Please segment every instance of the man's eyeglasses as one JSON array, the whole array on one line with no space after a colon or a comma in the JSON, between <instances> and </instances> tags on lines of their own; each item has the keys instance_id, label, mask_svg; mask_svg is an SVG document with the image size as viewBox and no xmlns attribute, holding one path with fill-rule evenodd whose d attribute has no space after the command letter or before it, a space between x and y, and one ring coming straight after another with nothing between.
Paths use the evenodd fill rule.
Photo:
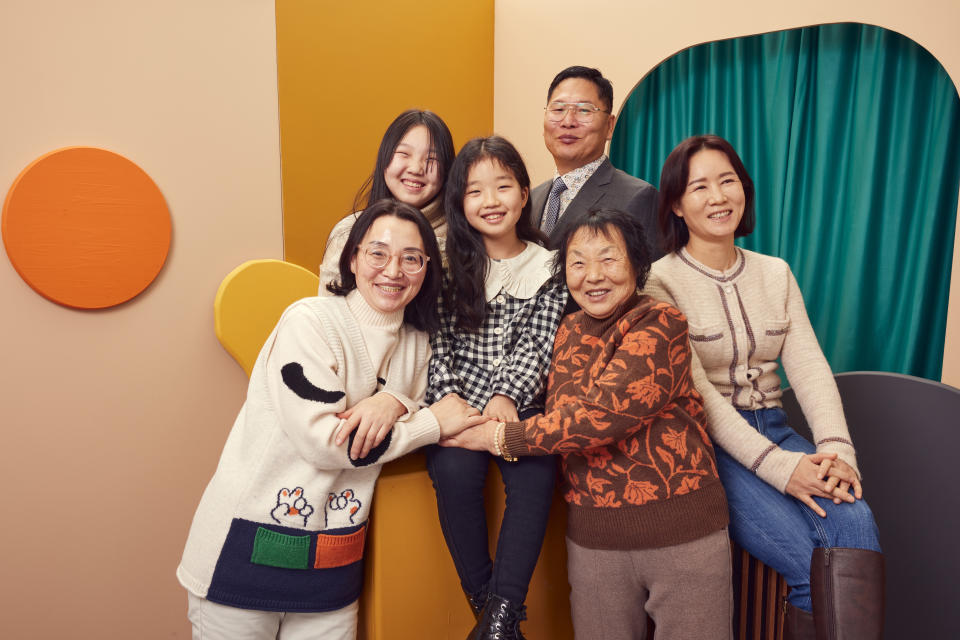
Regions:
<instances>
[{"instance_id":1,"label":"man's eyeglasses","mask_svg":"<svg viewBox=\"0 0 960 640\"><path fill-rule=\"evenodd\" d=\"M598 112L609 113L609 112L590 103L583 103L553 102L545 107L545 111L548 121L555 123L561 122L566 116L568 112L572 111L576 120L582 124L588 124L592 123Z\"/></svg>"},{"instance_id":2,"label":"man's eyeglasses","mask_svg":"<svg viewBox=\"0 0 960 640\"><path fill-rule=\"evenodd\" d=\"M419 273L424 267L430 258L418 250L410 249L404 250L396 254L390 252L382 245L375 244L357 248L368 266L375 269L383 269L394 256L398 256L400 269L406 274L411 275Z\"/></svg>"}]
</instances>

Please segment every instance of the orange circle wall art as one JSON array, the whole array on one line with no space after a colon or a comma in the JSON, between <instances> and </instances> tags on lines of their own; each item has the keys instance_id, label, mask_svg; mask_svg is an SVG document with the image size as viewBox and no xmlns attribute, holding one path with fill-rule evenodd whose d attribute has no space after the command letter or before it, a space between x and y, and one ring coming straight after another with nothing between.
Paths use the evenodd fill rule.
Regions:
<instances>
[{"instance_id":1,"label":"orange circle wall art","mask_svg":"<svg viewBox=\"0 0 960 640\"><path fill-rule=\"evenodd\" d=\"M171 238L171 222L169 212L160 190L147 174L130 160L106 150L89 147L69 147L45 154L26 167L15 180L7 195L2 212L2 236L8 257L19 275L39 294L57 303L74 308L95 309L118 305L140 294L157 276L167 257Z\"/></svg>"}]
</instances>

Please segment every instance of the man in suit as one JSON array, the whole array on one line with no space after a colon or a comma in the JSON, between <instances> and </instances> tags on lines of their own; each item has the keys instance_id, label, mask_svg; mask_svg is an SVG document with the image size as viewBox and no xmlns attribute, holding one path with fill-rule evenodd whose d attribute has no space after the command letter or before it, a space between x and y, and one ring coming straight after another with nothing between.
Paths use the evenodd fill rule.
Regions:
<instances>
[{"instance_id":1,"label":"man in suit","mask_svg":"<svg viewBox=\"0 0 960 640\"><path fill-rule=\"evenodd\" d=\"M613 87L598 69L573 65L557 74L549 88L544 117L544 137L546 146L555 160L556 172L553 179L538 186L531 193L532 219L549 237L552 249L566 227L594 208L614 208L627 211L644 227L653 261L662 256L657 223L657 191L652 185L613 167L604 152L607 141L611 139L616 119L612 112L613 100Z\"/></svg>"}]
</instances>

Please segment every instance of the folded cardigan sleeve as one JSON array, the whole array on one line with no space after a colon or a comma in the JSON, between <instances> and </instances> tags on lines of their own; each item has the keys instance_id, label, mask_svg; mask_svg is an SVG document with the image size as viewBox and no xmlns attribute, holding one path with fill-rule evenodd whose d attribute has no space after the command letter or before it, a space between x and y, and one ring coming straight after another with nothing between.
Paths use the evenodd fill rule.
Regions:
<instances>
[{"instance_id":1,"label":"folded cardigan sleeve","mask_svg":"<svg viewBox=\"0 0 960 640\"><path fill-rule=\"evenodd\" d=\"M786 309L790 321L781 352L783 366L812 432L815 446L819 452L834 452L858 472L855 452L844 415L841 398L831 369L821 349L806 312L801 291L789 267L785 264L788 285Z\"/></svg>"},{"instance_id":2,"label":"folded cardigan sleeve","mask_svg":"<svg viewBox=\"0 0 960 640\"><path fill-rule=\"evenodd\" d=\"M391 395L404 405L406 412L398 421L407 421L424 406L425 400L431 349L429 345L429 339L424 332L412 332L410 339L415 342L416 347L407 351L404 362L399 358L393 358L388 367L386 382L382 391Z\"/></svg>"}]
</instances>

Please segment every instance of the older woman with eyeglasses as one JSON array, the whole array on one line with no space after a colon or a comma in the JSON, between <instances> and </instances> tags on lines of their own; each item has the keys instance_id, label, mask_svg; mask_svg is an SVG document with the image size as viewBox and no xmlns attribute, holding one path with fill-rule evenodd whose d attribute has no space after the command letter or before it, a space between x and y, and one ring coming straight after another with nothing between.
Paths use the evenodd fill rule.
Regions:
<instances>
[{"instance_id":1,"label":"older woman with eyeglasses","mask_svg":"<svg viewBox=\"0 0 960 640\"><path fill-rule=\"evenodd\" d=\"M189 614L196 638L229 640L235 638L301 638L354 639L357 625L357 600L362 588L364 542L375 482L383 463L482 420L477 411L458 398L443 399L426 409L419 408L426 389L430 331L437 329L436 304L441 275L439 250L431 226L414 207L392 200L380 200L362 213L351 230L340 262L340 278L333 288L334 297L306 298L288 307L263 347L252 372L246 401L228 438L219 465L199 504L177 575L188 592ZM350 417L362 424L377 402L375 395L383 395L407 409L377 446L357 457L352 434L346 445L338 437Z\"/></svg>"},{"instance_id":2,"label":"older woman with eyeglasses","mask_svg":"<svg viewBox=\"0 0 960 640\"><path fill-rule=\"evenodd\" d=\"M519 456L561 454L564 496L568 509L567 533L568 569L574 630L578 639L633 640L646 637L646 615L655 619L658 638L730 639L732 602L727 506L718 475L712 446L705 430L706 414L692 382L686 320L677 309L638 293L651 267L643 233L627 213L617 210L593 210L563 233L558 249L555 276L564 281L581 310L565 317L557 331L548 383L545 413L519 422L488 422L441 441L441 445L488 451L509 461Z\"/></svg>"}]
</instances>

